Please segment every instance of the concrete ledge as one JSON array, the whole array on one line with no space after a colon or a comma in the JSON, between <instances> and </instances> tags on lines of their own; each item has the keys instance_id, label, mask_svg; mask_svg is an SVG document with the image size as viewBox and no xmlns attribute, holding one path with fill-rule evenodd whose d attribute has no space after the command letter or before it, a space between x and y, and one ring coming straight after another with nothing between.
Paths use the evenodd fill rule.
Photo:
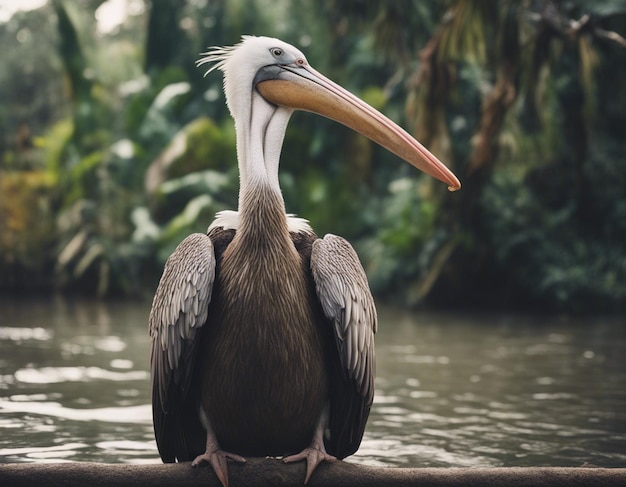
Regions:
<instances>
[{"instance_id":1,"label":"concrete ledge","mask_svg":"<svg viewBox=\"0 0 626 487\"><path fill-rule=\"evenodd\" d=\"M393 486L397 485L426 487L463 486L500 486L504 487L539 486L626 486L626 468L587 468L552 467L526 468L519 467L481 468L418 468L368 467L339 461L332 464L320 465L310 481L309 486ZM1 487L96 486L146 486L155 487L167 485L185 486L220 487L219 481L208 467L191 468L189 463L140 465L87 463L68 463L41 464L33 463L0 464L0 483ZM230 487L247 486L302 486L304 478L304 464L285 464L275 459L250 458L245 465L229 464Z\"/></svg>"}]
</instances>

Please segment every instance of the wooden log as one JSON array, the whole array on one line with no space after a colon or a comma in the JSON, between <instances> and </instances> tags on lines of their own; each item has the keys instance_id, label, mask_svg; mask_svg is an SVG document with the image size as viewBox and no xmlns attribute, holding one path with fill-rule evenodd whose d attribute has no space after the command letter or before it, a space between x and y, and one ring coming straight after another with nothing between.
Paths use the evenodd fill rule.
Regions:
<instances>
[{"instance_id":1,"label":"wooden log","mask_svg":"<svg viewBox=\"0 0 626 487\"><path fill-rule=\"evenodd\" d=\"M414 468L370 467L339 461L332 464L320 464L309 483L310 486L403 486L436 487L491 486L495 487L550 486L586 487L593 486L626 486L626 468L550 467L444 468ZM0 487L62 487L79 486L96 487L100 486L115 487L119 486L152 487L167 486L196 487L221 487L212 470L207 467L192 468L189 463L173 464L149 464L135 465L74 462L46 464L28 463L0 464ZM304 464L284 464L278 459L249 458L245 465L229 463L230 487L302 486L304 479Z\"/></svg>"}]
</instances>

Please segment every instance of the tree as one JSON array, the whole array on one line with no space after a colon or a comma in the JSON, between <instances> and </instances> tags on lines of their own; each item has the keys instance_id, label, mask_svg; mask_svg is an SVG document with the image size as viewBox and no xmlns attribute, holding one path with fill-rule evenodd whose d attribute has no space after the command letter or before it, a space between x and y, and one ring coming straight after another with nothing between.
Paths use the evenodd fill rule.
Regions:
<instances>
[{"instance_id":1,"label":"tree","mask_svg":"<svg viewBox=\"0 0 626 487\"><path fill-rule=\"evenodd\" d=\"M626 16L625 5L598 14L585 5L550 2L488 2L460 0L449 5L436 32L420 54L420 63L415 75L408 110L415 117L417 136L436 147L450 148L445 157L453 162L465 189L445 204L441 222L449 229L450 241L441 245L425 281L433 285L448 263L455 268L453 283L449 278L439 290L449 294L451 286L462 301L466 290L482 280L494 280L495 287L488 284L480 291L500 295L508 283L510 295L505 297L519 305L528 299L555 307L573 307L582 293L591 307L619 303L626 295L626 263L621 253L604 245L604 250L618 258L615 266L602 258L604 232L597 232L604 215L594 202L594 185L604 180L618 201L624 201L623 180L611 184L608 173L590 181L591 165L599 162L590 153L590 135L601 136L592 126L597 117L599 79L595 76L601 61L613 63L625 54L626 40L618 33L602 28L614 18ZM515 224L496 206L513 204L511 196L497 202L498 181L517 171L517 187L507 186L506 191L529 191L527 208L514 208L516 218L528 221ZM455 139L450 136L451 119L464 116L471 130L456 130ZM466 116L467 107L460 104L480 95L480 114ZM568 174L550 183L536 177L547 170ZM558 192L565 203L554 209L544 195ZM501 152L506 140L513 142L517 155ZM569 258L555 259L559 246ZM574 261L577 265L577 275L567 274ZM420 297L425 296L432 288L422 285ZM561 240L554 232L568 227ZM556 214L566 219L556 224ZM451 245L462 247L453 253ZM463 85L470 79L475 86ZM478 298L470 293L470 301Z\"/></svg>"}]
</instances>

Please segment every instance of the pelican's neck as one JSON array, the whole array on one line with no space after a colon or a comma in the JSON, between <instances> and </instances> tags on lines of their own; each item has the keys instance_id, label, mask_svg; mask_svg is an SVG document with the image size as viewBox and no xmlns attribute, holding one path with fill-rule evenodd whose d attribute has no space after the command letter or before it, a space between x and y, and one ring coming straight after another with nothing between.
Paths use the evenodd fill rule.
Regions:
<instances>
[{"instance_id":1,"label":"pelican's neck","mask_svg":"<svg viewBox=\"0 0 626 487\"><path fill-rule=\"evenodd\" d=\"M249 116L238 117L235 121L237 137L237 153L239 164L240 177L239 210L242 226L246 226L248 221L253 221L259 224L269 217L286 219L284 203L279 184L278 173L280 153L287 125L292 111L284 108L268 104L257 92L253 91L251 99Z\"/></svg>"}]
</instances>

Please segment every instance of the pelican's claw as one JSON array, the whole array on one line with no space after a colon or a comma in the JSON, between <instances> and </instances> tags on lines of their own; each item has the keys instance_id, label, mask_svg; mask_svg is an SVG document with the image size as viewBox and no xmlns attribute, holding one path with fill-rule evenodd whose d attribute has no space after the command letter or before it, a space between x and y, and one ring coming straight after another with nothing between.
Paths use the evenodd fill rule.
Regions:
<instances>
[{"instance_id":1,"label":"pelican's claw","mask_svg":"<svg viewBox=\"0 0 626 487\"><path fill-rule=\"evenodd\" d=\"M192 463L192 467L196 467L205 462L210 464L223 487L228 487L228 474L227 459L240 463L244 463L247 461L242 456L217 449L218 450L209 451L197 456Z\"/></svg>"},{"instance_id":2,"label":"pelican's claw","mask_svg":"<svg viewBox=\"0 0 626 487\"><path fill-rule=\"evenodd\" d=\"M307 484L317 466L324 461L329 462L333 462L337 460L335 456L329 455L325 450L324 446L322 444L321 448L311 446L305 449L300 453L283 458L283 463L291 463L306 460L307 468L304 484Z\"/></svg>"}]
</instances>

